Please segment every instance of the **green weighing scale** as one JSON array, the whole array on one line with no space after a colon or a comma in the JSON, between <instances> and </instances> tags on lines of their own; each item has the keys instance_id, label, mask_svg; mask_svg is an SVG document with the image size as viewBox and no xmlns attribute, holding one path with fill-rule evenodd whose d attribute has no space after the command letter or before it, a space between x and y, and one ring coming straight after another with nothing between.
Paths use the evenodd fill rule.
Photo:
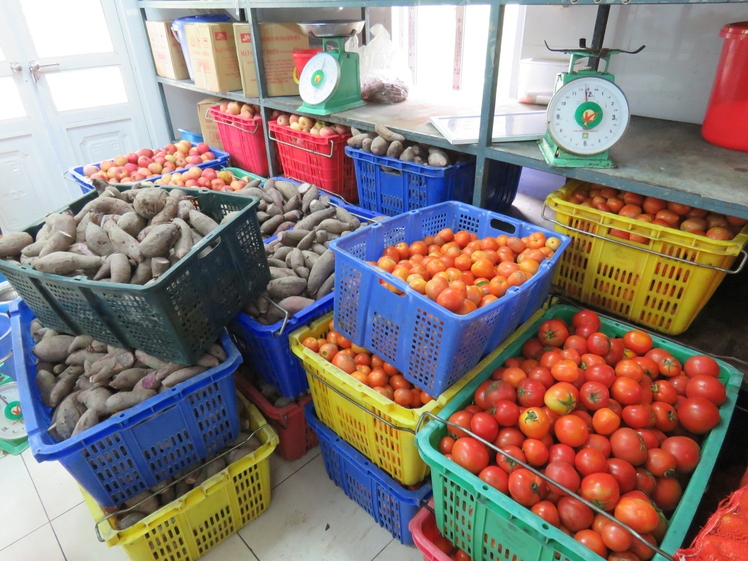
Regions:
<instances>
[{"instance_id":1,"label":"green weighing scale","mask_svg":"<svg viewBox=\"0 0 748 561\"><path fill-rule=\"evenodd\" d=\"M635 51L627 51L619 49L604 49L594 50L587 48L585 40L580 38L580 47L576 49L552 49L545 43L549 51L571 54L569 71L557 74L553 95L547 109L547 133L538 143L548 165L564 168L586 167L591 168L611 168L616 166L609 156L608 151L624 134L631 118L628 102L622 90L614 82L614 77L608 70L611 55L620 53L635 54L643 50L644 45ZM597 59L605 62L604 70L600 71L592 67L575 70L575 65L581 58Z\"/></svg>"},{"instance_id":2,"label":"green weighing scale","mask_svg":"<svg viewBox=\"0 0 748 561\"><path fill-rule=\"evenodd\" d=\"M26 429L22 416L17 383L7 376L0 374L0 450L7 452L14 455L19 454L28 447L28 441Z\"/></svg>"},{"instance_id":3,"label":"green weighing scale","mask_svg":"<svg viewBox=\"0 0 748 561\"><path fill-rule=\"evenodd\" d=\"M300 112L316 115L327 115L365 105L360 93L359 54L345 51L345 41L363 30L364 21L330 21L326 22L299 23L300 28L311 37L321 38L323 52L317 54L308 61L303 70L299 79L299 93L304 103L298 108Z\"/></svg>"}]
</instances>

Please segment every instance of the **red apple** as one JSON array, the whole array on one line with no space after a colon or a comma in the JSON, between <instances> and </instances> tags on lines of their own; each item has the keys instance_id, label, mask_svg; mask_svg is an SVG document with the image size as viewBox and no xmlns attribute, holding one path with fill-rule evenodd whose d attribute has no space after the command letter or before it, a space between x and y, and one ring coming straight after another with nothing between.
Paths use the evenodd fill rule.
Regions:
<instances>
[{"instance_id":1,"label":"red apple","mask_svg":"<svg viewBox=\"0 0 748 561\"><path fill-rule=\"evenodd\" d=\"M152 150L147 148L142 148L144 149L140 149L137 153L138 156L143 157L152 158L153 156L153 152Z\"/></svg>"},{"instance_id":2,"label":"red apple","mask_svg":"<svg viewBox=\"0 0 748 561\"><path fill-rule=\"evenodd\" d=\"M196 149L198 153L202 155L210 150L209 146L206 143L202 142L196 145Z\"/></svg>"},{"instance_id":3,"label":"red apple","mask_svg":"<svg viewBox=\"0 0 748 561\"><path fill-rule=\"evenodd\" d=\"M171 162L173 162L172 163L176 161L176 156L173 154L169 154L164 157L166 161Z\"/></svg>"},{"instance_id":4,"label":"red apple","mask_svg":"<svg viewBox=\"0 0 748 561\"><path fill-rule=\"evenodd\" d=\"M124 166L127 162L127 158L124 156L119 155L115 157L113 161L114 161L115 166L119 167Z\"/></svg>"},{"instance_id":5,"label":"red apple","mask_svg":"<svg viewBox=\"0 0 748 561\"><path fill-rule=\"evenodd\" d=\"M212 181L212 180L217 178L218 174L216 170L211 168L207 168L207 169L202 170L202 177L205 177L208 181Z\"/></svg>"},{"instance_id":6,"label":"red apple","mask_svg":"<svg viewBox=\"0 0 748 561\"><path fill-rule=\"evenodd\" d=\"M203 162L202 158L198 155L191 155L186 158L186 161L190 164L195 165L199 164Z\"/></svg>"},{"instance_id":7,"label":"red apple","mask_svg":"<svg viewBox=\"0 0 748 561\"><path fill-rule=\"evenodd\" d=\"M83 168L83 172L86 177L91 177L95 174L99 173L101 169L97 167L92 165L88 165Z\"/></svg>"},{"instance_id":8,"label":"red apple","mask_svg":"<svg viewBox=\"0 0 748 561\"><path fill-rule=\"evenodd\" d=\"M137 166L144 168L148 166L148 165L152 163L152 159L150 157L142 156L138 158Z\"/></svg>"},{"instance_id":9,"label":"red apple","mask_svg":"<svg viewBox=\"0 0 748 561\"><path fill-rule=\"evenodd\" d=\"M95 173L89 177L92 179L96 178L97 179L101 179L106 180L107 178L106 174L105 173L97 172L99 173Z\"/></svg>"},{"instance_id":10,"label":"red apple","mask_svg":"<svg viewBox=\"0 0 748 561\"><path fill-rule=\"evenodd\" d=\"M115 167L114 163L111 161L106 160L101 162L100 167L101 171L105 172L109 172L108 171L110 168Z\"/></svg>"},{"instance_id":11,"label":"red apple","mask_svg":"<svg viewBox=\"0 0 748 561\"><path fill-rule=\"evenodd\" d=\"M117 168L113 166L107 169L106 174L109 179L114 179L117 172Z\"/></svg>"},{"instance_id":12,"label":"red apple","mask_svg":"<svg viewBox=\"0 0 748 561\"><path fill-rule=\"evenodd\" d=\"M148 169L153 173L157 175L162 173L163 168L161 164L155 162L151 162L153 163L149 164Z\"/></svg>"},{"instance_id":13,"label":"red apple","mask_svg":"<svg viewBox=\"0 0 748 561\"><path fill-rule=\"evenodd\" d=\"M194 179L190 179L185 182L185 187L198 187L198 181Z\"/></svg>"},{"instance_id":14,"label":"red apple","mask_svg":"<svg viewBox=\"0 0 748 561\"><path fill-rule=\"evenodd\" d=\"M146 167L140 167L136 172L146 177L150 175L152 175L151 174L150 170Z\"/></svg>"},{"instance_id":15,"label":"red apple","mask_svg":"<svg viewBox=\"0 0 748 561\"><path fill-rule=\"evenodd\" d=\"M157 163L162 165L167 161L163 155L161 155L153 158L153 162Z\"/></svg>"},{"instance_id":16,"label":"red apple","mask_svg":"<svg viewBox=\"0 0 748 561\"><path fill-rule=\"evenodd\" d=\"M246 185L247 184L243 182L238 180L234 180L229 185L232 191L237 191L243 189Z\"/></svg>"},{"instance_id":17,"label":"red apple","mask_svg":"<svg viewBox=\"0 0 748 561\"><path fill-rule=\"evenodd\" d=\"M188 154L190 156L195 155L199 155L199 153L195 147L193 147L189 149Z\"/></svg>"},{"instance_id":18,"label":"red apple","mask_svg":"<svg viewBox=\"0 0 748 561\"><path fill-rule=\"evenodd\" d=\"M178 157L175 162L176 167L179 168L183 168L185 167L187 163L184 157Z\"/></svg>"},{"instance_id":19,"label":"red apple","mask_svg":"<svg viewBox=\"0 0 748 561\"><path fill-rule=\"evenodd\" d=\"M215 190L219 190L223 187L227 185L226 184L222 179L218 178L214 179L210 182L211 189Z\"/></svg>"},{"instance_id":20,"label":"red apple","mask_svg":"<svg viewBox=\"0 0 748 561\"><path fill-rule=\"evenodd\" d=\"M165 153L170 155L175 153L177 149L175 145L173 144L167 144L164 148Z\"/></svg>"},{"instance_id":21,"label":"red apple","mask_svg":"<svg viewBox=\"0 0 748 561\"><path fill-rule=\"evenodd\" d=\"M139 156L135 153L131 152L126 155L126 156L128 163L137 163L138 158Z\"/></svg>"},{"instance_id":22,"label":"red apple","mask_svg":"<svg viewBox=\"0 0 748 561\"><path fill-rule=\"evenodd\" d=\"M212 152L208 151L209 152L205 152L201 157L205 160L203 161L208 161L216 159L215 155Z\"/></svg>"},{"instance_id":23,"label":"red apple","mask_svg":"<svg viewBox=\"0 0 748 561\"><path fill-rule=\"evenodd\" d=\"M201 177L196 180L198 185L203 188L210 188L210 180L204 177Z\"/></svg>"}]
</instances>

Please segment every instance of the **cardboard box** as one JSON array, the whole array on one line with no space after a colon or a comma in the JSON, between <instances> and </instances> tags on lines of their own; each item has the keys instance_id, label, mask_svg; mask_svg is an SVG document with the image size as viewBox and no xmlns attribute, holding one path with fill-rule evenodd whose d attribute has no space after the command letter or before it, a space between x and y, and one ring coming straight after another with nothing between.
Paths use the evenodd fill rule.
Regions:
<instances>
[{"instance_id":1,"label":"cardboard box","mask_svg":"<svg viewBox=\"0 0 748 561\"><path fill-rule=\"evenodd\" d=\"M298 86L293 79L294 63L292 53L294 49L309 49L308 36L302 32L296 23L267 23L260 25L260 30L267 91L267 97L290 95L298 95ZM241 74L243 92L246 97L258 97L258 92L253 54L253 46L250 26L246 23L234 23L234 33Z\"/></svg>"},{"instance_id":2,"label":"cardboard box","mask_svg":"<svg viewBox=\"0 0 748 561\"><path fill-rule=\"evenodd\" d=\"M241 79L234 39L234 32L232 22L224 23L197 23L185 25L185 29L192 67L192 72L196 86L209 91L218 92L238 90L241 88Z\"/></svg>"},{"instance_id":3,"label":"cardboard box","mask_svg":"<svg viewBox=\"0 0 748 561\"><path fill-rule=\"evenodd\" d=\"M199 120L204 142L210 146L223 150L223 146L216 122L206 116L207 112L209 108L220 104L224 99L217 97L209 97L198 102L197 107Z\"/></svg>"},{"instance_id":4,"label":"cardboard box","mask_svg":"<svg viewBox=\"0 0 748 561\"><path fill-rule=\"evenodd\" d=\"M167 78L179 80L189 78L189 75L181 45L171 32L171 21L147 21L145 22L153 56L157 75Z\"/></svg>"}]
</instances>

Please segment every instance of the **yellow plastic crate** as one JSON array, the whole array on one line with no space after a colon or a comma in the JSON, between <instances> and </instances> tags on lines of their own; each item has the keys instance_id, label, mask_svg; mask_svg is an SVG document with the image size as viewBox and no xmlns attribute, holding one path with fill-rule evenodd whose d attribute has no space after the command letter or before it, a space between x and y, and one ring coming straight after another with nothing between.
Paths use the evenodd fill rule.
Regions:
<instances>
[{"instance_id":1,"label":"yellow plastic crate","mask_svg":"<svg viewBox=\"0 0 748 561\"><path fill-rule=\"evenodd\" d=\"M733 240L721 241L625 217L569 202L572 192L585 184L572 179L563 187L547 196L546 207L556 212L556 231L570 236L573 242L562 255L553 283L569 297L666 334L676 335L685 331L712 295L737 257L742 253L739 271L747 260L743 248L748 240L748 224ZM616 229L648 237L650 243L639 243L610 236L609 229Z\"/></svg>"},{"instance_id":2,"label":"yellow plastic crate","mask_svg":"<svg viewBox=\"0 0 748 561\"><path fill-rule=\"evenodd\" d=\"M337 434L403 485L413 485L422 481L429 473L428 467L420 457L414 443L415 429L421 414L427 411L436 414L480 371L476 367L437 398L418 409L403 408L352 377L302 345L302 341L307 337L324 338L329 330L329 322L334 317L331 313L313 322L310 326L298 329L289 336L292 351L301 361L306 372L314 405L319 419Z\"/></svg>"},{"instance_id":3,"label":"yellow plastic crate","mask_svg":"<svg viewBox=\"0 0 748 561\"><path fill-rule=\"evenodd\" d=\"M263 427L257 434L262 445L255 452L236 461L198 487L155 512L131 527L120 531L116 530L109 521L103 521L106 515L95 501L81 488L85 502L96 521L101 538L108 546L121 545L129 558L135 561L194 561L264 512L269 507L271 490L269 458L278 443L277 434L266 422L256 407L239 394L239 399L248 413L252 430Z\"/></svg>"}]
</instances>

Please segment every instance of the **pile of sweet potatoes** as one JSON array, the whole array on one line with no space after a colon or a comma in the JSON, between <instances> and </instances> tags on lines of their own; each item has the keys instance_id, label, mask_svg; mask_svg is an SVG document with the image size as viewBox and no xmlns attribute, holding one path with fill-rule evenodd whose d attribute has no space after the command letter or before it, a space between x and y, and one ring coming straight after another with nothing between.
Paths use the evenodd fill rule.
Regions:
<instances>
[{"instance_id":1,"label":"pile of sweet potatoes","mask_svg":"<svg viewBox=\"0 0 748 561\"><path fill-rule=\"evenodd\" d=\"M227 359L226 351L216 343L193 365L185 365L161 360L138 350L118 348L96 341L89 335L74 336L60 333L42 326L38 319L34 319L30 326L32 338L35 343L32 351L38 360L35 382L43 404L54 409L49 433L57 440L63 441L92 427L112 415L119 413L220 364Z\"/></svg>"},{"instance_id":2,"label":"pile of sweet potatoes","mask_svg":"<svg viewBox=\"0 0 748 561\"><path fill-rule=\"evenodd\" d=\"M456 163L464 155L452 153L443 149L418 143L407 141L404 136L394 132L382 125L376 125L374 133L362 131L352 127L351 131L353 135L347 142L348 146L361 149L376 155L385 156L403 161L435 167L445 167Z\"/></svg>"}]
</instances>

